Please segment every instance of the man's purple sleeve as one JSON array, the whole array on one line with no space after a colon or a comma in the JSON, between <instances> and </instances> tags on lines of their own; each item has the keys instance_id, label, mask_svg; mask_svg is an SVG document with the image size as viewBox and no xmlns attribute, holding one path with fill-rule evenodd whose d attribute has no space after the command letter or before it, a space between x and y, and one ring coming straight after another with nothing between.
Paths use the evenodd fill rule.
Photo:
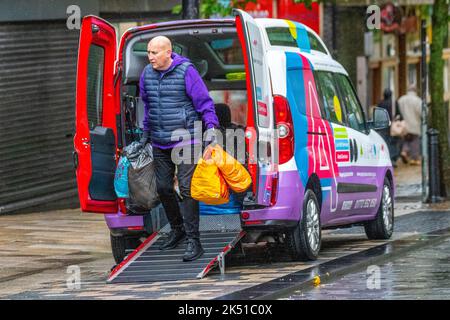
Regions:
<instances>
[{"instance_id":1,"label":"man's purple sleeve","mask_svg":"<svg viewBox=\"0 0 450 320\"><path fill-rule=\"evenodd\" d=\"M145 92L144 81L144 70L141 75L139 84L140 90L140 95L141 99L144 104L144 118L143 122L144 130L145 131L149 132L150 128L148 122L147 116L149 107L147 103L147 96Z\"/></svg>"},{"instance_id":2,"label":"man's purple sleeve","mask_svg":"<svg viewBox=\"0 0 450 320\"><path fill-rule=\"evenodd\" d=\"M196 111L202 115L202 119L205 125L206 129L219 127L219 122L215 110L214 102L210 96L206 86L203 81L197 70L193 66L189 66L186 71L185 76L185 83L186 91L187 95L191 98Z\"/></svg>"}]
</instances>

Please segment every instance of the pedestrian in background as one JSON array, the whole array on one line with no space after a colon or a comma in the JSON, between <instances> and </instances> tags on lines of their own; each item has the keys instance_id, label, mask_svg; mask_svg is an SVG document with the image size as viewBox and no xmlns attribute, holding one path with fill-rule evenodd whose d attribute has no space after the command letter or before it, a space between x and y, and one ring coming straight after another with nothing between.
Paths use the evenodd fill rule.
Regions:
<instances>
[{"instance_id":1,"label":"pedestrian in background","mask_svg":"<svg viewBox=\"0 0 450 320\"><path fill-rule=\"evenodd\" d=\"M400 155L400 152L402 140L400 137L394 136L390 134L386 137L386 142L387 142L392 163L394 167L396 167L396 163ZM392 91L388 88L386 88L383 93L383 99L378 105L379 108L383 108L388 112L391 123L395 114L395 116L399 113L396 107L393 113L393 106Z\"/></svg>"},{"instance_id":2,"label":"pedestrian in background","mask_svg":"<svg viewBox=\"0 0 450 320\"><path fill-rule=\"evenodd\" d=\"M421 162L420 157L420 146L421 124L421 119L422 99L417 94L415 85L411 85L408 89L407 93L398 99L398 104L400 112L406 124L407 134L404 139L401 155L402 159L412 165L420 165Z\"/></svg>"}]
</instances>

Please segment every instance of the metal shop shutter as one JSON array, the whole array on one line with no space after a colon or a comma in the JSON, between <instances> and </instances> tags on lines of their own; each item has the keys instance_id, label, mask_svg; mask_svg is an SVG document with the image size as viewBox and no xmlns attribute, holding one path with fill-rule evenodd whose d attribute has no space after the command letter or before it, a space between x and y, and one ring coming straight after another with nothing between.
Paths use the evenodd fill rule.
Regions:
<instances>
[{"instance_id":1,"label":"metal shop shutter","mask_svg":"<svg viewBox=\"0 0 450 320\"><path fill-rule=\"evenodd\" d=\"M77 54L79 30L67 30L65 22L44 22L0 24L0 213L15 211L37 205L60 201L72 202L77 201L76 185L72 159L75 107L75 87Z\"/></svg>"}]
</instances>

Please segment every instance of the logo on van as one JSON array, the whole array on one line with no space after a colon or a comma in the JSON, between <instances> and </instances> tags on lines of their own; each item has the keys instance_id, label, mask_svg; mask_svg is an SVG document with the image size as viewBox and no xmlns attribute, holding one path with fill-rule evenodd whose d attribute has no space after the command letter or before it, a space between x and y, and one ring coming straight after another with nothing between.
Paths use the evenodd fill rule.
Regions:
<instances>
[{"instance_id":1,"label":"logo on van","mask_svg":"<svg viewBox=\"0 0 450 320\"><path fill-rule=\"evenodd\" d=\"M259 115L267 117L268 113L267 106L264 102L258 101L257 100L258 108L258 113Z\"/></svg>"},{"instance_id":2,"label":"logo on van","mask_svg":"<svg viewBox=\"0 0 450 320\"><path fill-rule=\"evenodd\" d=\"M333 132L335 143L336 157L336 161L339 162L348 162L350 159L350 145L346 128L333 127Z\"/></svg>"}]
</instances>

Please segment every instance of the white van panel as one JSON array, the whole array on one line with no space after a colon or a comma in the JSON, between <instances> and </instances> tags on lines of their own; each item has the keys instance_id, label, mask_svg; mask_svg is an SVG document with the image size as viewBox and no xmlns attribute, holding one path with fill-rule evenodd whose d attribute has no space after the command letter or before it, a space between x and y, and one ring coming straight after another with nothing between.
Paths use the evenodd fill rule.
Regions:
<instances>
[{"instance_id":1,"label":"white van panel","mask_svg":"<svg viewBox=\"0 0 450 320\"><path fill-rule=\"evenodd\" d=\"M271 80L273 95L280 95L286 97L287 92L286 83L286 60L284 51L271 51L273 50L267 52L267 59L269 67Z\"/></svg>"}]
</instances>

